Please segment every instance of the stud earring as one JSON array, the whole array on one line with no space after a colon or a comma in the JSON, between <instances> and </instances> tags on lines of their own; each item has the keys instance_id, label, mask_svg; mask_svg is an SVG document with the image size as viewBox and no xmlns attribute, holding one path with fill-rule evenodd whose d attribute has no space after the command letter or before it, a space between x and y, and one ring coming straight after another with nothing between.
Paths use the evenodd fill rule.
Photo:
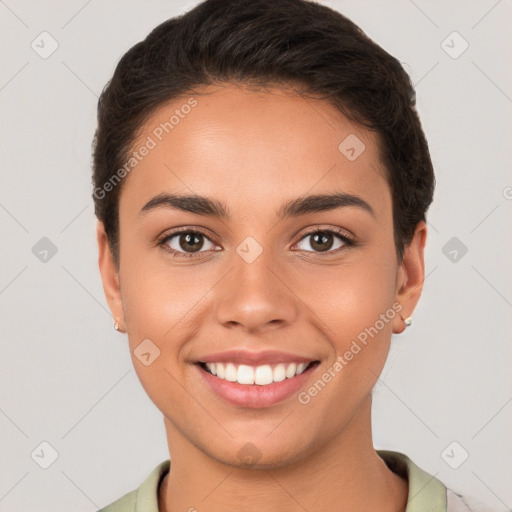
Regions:
<instances>
[{"instance_id":1,"label":"stud earring","mask_svg":"<svg viewBox=\"0 0 512 512\"><path fill-rule=\"evenodd\" d=\"M410 317L408 317L404 319L404 323L406 327L406 328L410 326L412 323L412 318Z\"/></svg>"},{"instance_id":2,"label":"stud earring","mask_svg":"<svg viewBox=\"0 0 512 512\"><path fill-rule=\"evenodd\" d=\"M117 331L119 331L119 324L116 320L114 324L114 329Z\"/></svg>"}]
</instances>

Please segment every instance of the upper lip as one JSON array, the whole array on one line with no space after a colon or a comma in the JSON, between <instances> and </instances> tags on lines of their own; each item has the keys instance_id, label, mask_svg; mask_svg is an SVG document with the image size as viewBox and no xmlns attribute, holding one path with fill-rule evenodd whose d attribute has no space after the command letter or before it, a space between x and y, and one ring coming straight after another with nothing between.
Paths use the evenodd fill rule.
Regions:
<instances>
[{"instance_id":1,"label":"upper lip","mask_svg":"<svg viewBox=\"0 0 512 512\"><path fill-rule=\"evenodd\" d=\"M294 363L308 363L316 360L315 358L311 358L300 356L295 354L272 350L266 350L255 352L248 351L243 349L236 349L214 353L205 356L198 359L197 362L211 363L220 362L229 362L237 364L241 364L257 366L265 364Z\"/></svg>"}]
</instances>

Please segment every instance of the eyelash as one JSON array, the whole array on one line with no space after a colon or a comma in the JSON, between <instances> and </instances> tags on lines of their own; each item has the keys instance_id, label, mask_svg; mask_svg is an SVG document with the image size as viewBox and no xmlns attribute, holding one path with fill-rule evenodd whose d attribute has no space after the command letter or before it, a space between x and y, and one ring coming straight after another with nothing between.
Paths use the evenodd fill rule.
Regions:
<instances>
[{"instance_id":1,"label":"eyelash","mask_svg":"<svg viewBox=\"0 0 512 512\"><path fill-rule=\"evenodd\" d=\"M162 249L168 251L175 257L193 258L199 256L206 251L201 251L194 253L186 253L175 250L166 245L168 241L177 236L183 234L194 234L203 236L214 243L207 234L198 229L184 229L165 234L157 240L157 245L162 247ZM333 251L329 250L324 252L310 251L305 251L307 252L321 255L326 254L328 255L337 253L348 248L356 246L357 242L352 238L346 235L341 229L333 228L326 229L316 228L316 229L306 233L301 237L297 243L308 237L317 234L322 234L329 233L338 236L342 241L344 245L341 247Z\"/></svg>"}]
</instances>

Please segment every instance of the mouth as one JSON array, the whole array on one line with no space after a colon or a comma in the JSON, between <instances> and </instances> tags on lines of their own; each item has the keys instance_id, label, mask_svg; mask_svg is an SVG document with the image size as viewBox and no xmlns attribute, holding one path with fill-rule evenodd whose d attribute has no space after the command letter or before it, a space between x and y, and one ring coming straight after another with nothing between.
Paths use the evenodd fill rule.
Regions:
<instances>
[{"instance_id":1,"label":"mouth","mask_svg":"<svg viewBox=\"0 0 512 512\"><path fill-rule=\"evenodd\" d=\"M270 364L255 366L243 364L238 364L230 362L197 362L203 370L220 379L230 382L236 382L242 385L253 385L266 386L276 382L281 382L287 379L293 378L303 373L320 361L311 361L307 363L301 362Z\"/></svg>"},{"instance_id":2,"label":"mouth","mask_svg":"<svg viewBox=\"0 0 512 512\"><path fill-rule=\"evenodd\" d=\"M298 391L303 387L320 364L319 360L304 361L299 359L295 362L284 362L255 365L224 361L198 361L192 366L198 369L200 378L214 394L230 404L248 408L260 408L269 407L283 401Z\"/></svg>"}]
</instances>

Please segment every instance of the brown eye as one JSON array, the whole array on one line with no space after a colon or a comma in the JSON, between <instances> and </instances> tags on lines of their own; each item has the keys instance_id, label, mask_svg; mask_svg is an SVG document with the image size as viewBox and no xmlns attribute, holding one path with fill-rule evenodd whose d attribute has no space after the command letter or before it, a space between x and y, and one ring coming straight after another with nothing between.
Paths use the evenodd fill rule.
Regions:
<instances>
[{"instance_id":1,"label":"brown eye","mask_svg":"<svg viewBox=\"0 0 512 512\"><path fill-rule=\"evenodd\" d=\"M316 233L311 236L311 240L310 244L312 248L321 252L326 251L332 248L333 244L333 235L329 233Z\"/></svg>"},{"instance_id":2,"label":"brown eye","mask_svg":"<svg viewBox=\"0 0 512 512\"><path fill-rule=\"evenodd\" d=\"M180 248L187 252L196 252L196 250L200 250L204 243L202 235L199 235L195 233L188 233L186 234L180 234L178 237L178 241Z\"/></svg>"},{"instance_id":3,"label":"brown eye","mask_svg":"<svg viewBox=\"0 0 512 512\"><path fill-rule=\"evenodd\" d=\"M200 249L207 248L204 250L212 250L215 246L207 236L200 232L187 230L175 233L167 236L162 240L161 245L167 246L175 256L191 256L197 253L206 251Z\"/></svg>"},{"instance_id":4,"label":"brown eye","mask_svg":"<svg viewBox=\"0 0 512 512\"><path fill-rule=\"evenodd\" d=\"M311 233L306 234L300 241L299 244L305 241L310 241L304 245L309 245L310 249L306 247L299 247L299 250L304 250L308 252L315 252L319 253L328 252L336 252L336 250L345 246L349 246L353 245L353 241L348 237L336 232L336 231L326 229L324 230L317 230Z\"/></svg>"}]
</instances>

